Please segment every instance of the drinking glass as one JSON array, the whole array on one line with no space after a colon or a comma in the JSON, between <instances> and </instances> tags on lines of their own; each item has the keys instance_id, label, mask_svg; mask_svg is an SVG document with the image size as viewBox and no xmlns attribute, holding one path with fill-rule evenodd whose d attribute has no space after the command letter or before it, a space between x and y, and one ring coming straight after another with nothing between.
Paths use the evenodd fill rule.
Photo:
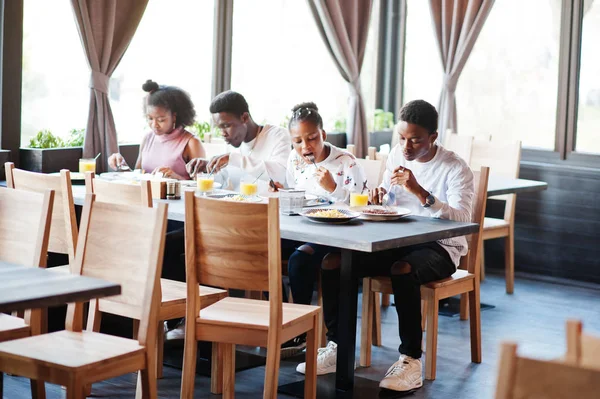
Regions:
<instances>
[{"instance_id":1,"label":"drinking glass","mask_svg":"<svg viewBox=\"0 0 600 399\"><path fill-rule=\"evenodd\" d=\"M79 173L83 174L86 172L94 172L95 174L96 168L96 159L94 158L83 158L79 159Z\"/></svg>"},{"instance_id":2,"label":"drinking glass","mask_svg":"<svg viewBox=\"0 0 600 399\"><path fill-rule=\"evenodd\" d=\"M202 193L205 196L212 192L213 191L214 181L214 175L213 175L206 173L199 173L197 176L197 187L198 191Z\"/></svg>"}]
</instances>

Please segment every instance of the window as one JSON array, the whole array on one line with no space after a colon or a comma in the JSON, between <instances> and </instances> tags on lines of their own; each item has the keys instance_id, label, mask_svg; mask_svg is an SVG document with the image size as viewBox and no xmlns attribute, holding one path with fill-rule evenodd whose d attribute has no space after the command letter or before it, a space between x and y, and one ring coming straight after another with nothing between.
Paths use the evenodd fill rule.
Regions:
<instances>
[{"instance_id":1,"label":"window","mask_svg":"<svg viewBox=\"0 0 600 399\"><path fill-rule=\"evenodd\" d=\"M139 142L148 128L142 110L142 100L145 94L141 88L146 79L151 79L160 84L178 86L189 93L195 106L198 121L208 121L210 117L209 109L212 78L214 0L179 0L175 2L171 0L152 0L148 4L141 22L129 47L112 77L110 87L110 99L116 125L119 142Z\"/></svg>"},{"instance_id":2,"label":"window","mask_svg":"<svg viewBox=\"0 0 600 399\"><path fill-rule=\"evenodd\" d=\"M472 135L489 134L509 140L521 140L523 146L554 150L555 145L557 97L558 93L559 44L561 11L561 1L541 0L533 2L525 2L518 0L504 0L495 2L457 84L457 109L458 133Z\"/></svg>"},{"instance_id":3,"label":"window","mask_svg":"<svg viewBox=\"0 0 600 399\"><path fill-rule=\"evenodd\" d=\"M244 95L249 103L253 118L260 123L282 124L289 115L292 107L300 102L311 101L316 102L323 117L326 131L333 131L337 121L346 119L348 106L347 102L349 91L348 85L342 78L319 32L307 2L294 0L265 0L260 2L246 1L236 1L233 14L232 89ZM372 77L375 72L376 52L375 39L371 33L364 61L362 79L365 100L368 110L373 109L374 99ZM249 18L248 15L260 15L260 19Z\"/></svg>"},{"instance_id":4,"label":"window","mask_svg":"<svg viewBox=\"0 0 600 399\"><path fill-rule=\"evenodd\" d=\"M577 124L576 151L590 153L600 153L600 141L598 137L600 130L600 56L598 50L598 43L600 39L600 2L585 1L582 29L580 72L578 113Z\"/></svg>"},{"instance_id":5,"label":"window","mask_svg":"<svg viewBox=\"0 0 600 399\"><path fill-rule=\"evenodd\" d=\"M429 6L429 2L418 0L407 0L406 34L405 51L405 65L403 99L403 103L418 99L422 99L429 102L437 108L442 87L443 70Z\"/></svg>"},{"instance_id":6,"label":"window","mask_svg":"<svg viewBox=\"0 0 600 399\"><path fill-rule=\"evenodd\" d=\"M30 138L41 130L49 130L55 135L67 138L71 129L82 129L86 127L89 104L90 90L88 86L90 73L77 29L70 1L25 0L24 4L22 78L22 115L21 146L28 146Z\"/></svg>"}]
</instances>

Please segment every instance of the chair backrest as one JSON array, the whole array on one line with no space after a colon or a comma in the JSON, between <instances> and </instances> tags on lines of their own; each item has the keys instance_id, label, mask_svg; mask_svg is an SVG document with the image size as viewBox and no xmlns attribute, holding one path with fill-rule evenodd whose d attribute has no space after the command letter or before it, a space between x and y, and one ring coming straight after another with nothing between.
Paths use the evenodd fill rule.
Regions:
<instances>
[{"instance_id":1,"label":"chair backrest","mask_svg":"<svg viewBox=\"0 0 600 399\"><path fill-rule=\"evenodd\" d=\"M54 190L46 190L42 193L30 192L23 190L14 190L6 188L0 188L0 261L26 266L45 267L50 232L52 209L55 194Z\"/></svg>"},{"instance_id":2,"label":"chair backrest","mask_svg":"<svg viewBox=\"0 0 600 399\"><path fill-rule=\"evenodd\" d=\"M88 172L85 177L86 193L92 193L96 195L96 201L127 205L141 205L147 207L153 206L150 180L139 181L139 185L122 182L114 182L96 178L92 172Z\"/></svg>"},{"instance_id":3,"label":"chair backrest","mask_svg":"<svg viewBox=\"0 0 600 399\"><path fill-rule=\"evenodd\" d=\"M155 208L114 204L95 201L95 194L86 194L82 217L76 258L72 273L107 280L121 285L121 295L98 299L99 311L111 313L140 320L140 327L138 338L141 344L146 344L146 335L156 331L158 307L160 303L160 279L164 249L167 220L167 204L161 203ZM67 327L78 331L81 327L82 320L77 319L81 314L81 309L68 311ZM69 306L82 306L78 304Z\"/></svg>"},{"instance_id":4,"label":"chair backrest","mask_svg":"<svg viewBox=\"0 0 600 399\"><path fill-rule=\"evenodd\" d=\"M212 157L221 155L229 152L228 146L225 142L221 143L205 142L202 144L205 151L205 157L208 159L212 158Z\"/></svg>"},{"instance_id":5,"label":"chair backrest","mask_svg":"<svg viewBox=\"0 0 600 399\"><path fill-rule=\"evenodd\" d=\"M54 191L54 203L52 211L52 220L48 247L48 251L63 254L68 254L69 258L69 263L73 263L77 241L77 224L74 204L71 184L70 173L68 170L61 170L60 176L51 175L27 171L15 168L13 162L6 162L5 166L7 182L7 187L22 190L37 192L44 192L49 189Z\"/></svg>"},{"instance_id":6,"label":"chair backrest","mask_svg":"<svg viewBox=\"0 0 600 399\"><path fill-rule=\"evenodd\" d=\"M474 179L474 196L473 201L471 221L480 225L477 232L472 234L467 238L469 245L469 253L467 265L467 269L469 273L474 274L477 282L480 274L479 259L481 255L479 250L481 247L480 242L483 238L483 222L485 217L485 213L487 200L487 191L490 168L484 166L478 171L473 171Z\"/></svg>"},{"instance_id":7,"label":"chair backrest","mask_svg":"<svg viewBox=\"0 0 600 399\"><path fill-rule=\"evenodd\" d=\"M589 368L600 369L600 337L596 337L583 332L583 326L581 320L567 320L567 349L565 362L569 364L576 365Z\"/></svg>"},{"instance_id":8,"label":"chair backrest","mask_svg":"<svg viewBox=\"0 0 600 399\"><path fill-rule=\"evenodd\" d=\"M474 137L466 135L460 135L453 133L447 133L444 138L443 143L443 147L455 153L469 164L471 159Z\"/></svg>"},{"instance_id":9,"label":"chair backrest","mask_svg":"<svg viewBox=\"0 0 600 399\"><path fill-rule=\"evenodd\" d=\"M495 399L529 398L560 399L575 397L579 399L589 399L598 398L600 390L600 370L590 369L557 362L537 360L523 357L517 355L517 345L513 343L503 343L501 349L501 356Z\"/></svg>"},{"instance_id":10,"label":"chair backrest","mask_svg":"<svg viewBox=\"0 0 600 399\"><path fill-rule=\"evenodd\" d=\"M362 167L365 172L365 176L367 180L367 185L368 189L372 189L378 187L381 183L385 166L383 162L379 160L363 159L357 158L356 160L358 164L362 166Z\"/></svg>"},{"instance_id":11,"label":"chair backrest","mask_svg":"<svg viewBox=\"0 0 600 399\"><path fill-rule=\"evenodd\" d=\"M252 291L268 291L271 311L271 325L281 325L281 258L279 220L279 199L270 197L267 203L239 203L195 196L194 192L185 191L185 246L188 307L197 315L200 308L198 297L198 284ZM190 305L190 297L195 302L195 306Z\"/></svg>"},{"instance_id":12,"label":"chair backrest","mask_svg":"<svg viewBox=\"0 0 600 399\"><path fill-rule=\"evenodd\" d=\"M518 178L520 166L521 148L521 141L511 141L493 140L489 141L476 139L472 143L472 148L471 159L469 163L471 169L478 170L482 166L487 166L491 169L489 174L511 178Z\"/></svg>"}]
</instances>

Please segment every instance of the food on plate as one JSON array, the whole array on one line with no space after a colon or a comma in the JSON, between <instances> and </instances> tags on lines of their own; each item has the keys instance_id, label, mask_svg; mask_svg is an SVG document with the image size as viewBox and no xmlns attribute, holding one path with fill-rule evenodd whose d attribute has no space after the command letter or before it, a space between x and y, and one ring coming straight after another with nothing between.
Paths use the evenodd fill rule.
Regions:
<instances>
[{"instance_id":1,"label":"food on plate","mask_svg":"<svg viewBox=\"0 0 600 399\"><path fill-rule=\"evenodd\" d=\"M244 202L248 200L248 197L244 195L241 195L237 194L239 195L226 196L224 199L231 201L242 202Z\"/></svg>"},{"instance_id":2,"label":"food on plate","mask_svg":"<svg viewBox=\"0 0 600 399\"><path fill-rule=\"evenodd\" d=\"M308 215L313 217L332 218L346 218L347 216L346 214L337 209L323 209L321 210L315 210L309 213L307 213Z\"/></svg>"},{"instance_id":3,"label":"food on plate","mask_svg":"<svg viewBox=\"0 0 600 399\"><path fill-rule=\"evenodd\" d=\"M397 215L397 212L392 210L380 209L365 209L361 211L363 214L378 215Z\"/></svg>"}]
</instances>

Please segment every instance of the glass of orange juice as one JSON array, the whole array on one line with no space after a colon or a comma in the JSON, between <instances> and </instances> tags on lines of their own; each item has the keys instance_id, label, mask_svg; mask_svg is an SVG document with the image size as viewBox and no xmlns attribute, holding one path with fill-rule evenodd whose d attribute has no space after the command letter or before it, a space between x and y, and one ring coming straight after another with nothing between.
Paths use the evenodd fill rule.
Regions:
<instances>
[{"instance_id":1,"label":"glass of orange juice","mask_svg":"<svg viewBox=\"0 0 600 399\"><path fill-rule=\"evenodd\" d=\"M214 175L205 173L199 173L197 176L197 189L204 195L206 195L213 191L214 181Z\"/></svg>"},{"instance_id":2,"label":"glass of orange juice","mask_svg":"<svg viewBox=\"0 0 600 399\"><path fill-rule=\"evenodd\" d=\"M368 194L366 193L362 194L364 193L355 192L350 194L350 206L353 207L363 207L368 205Z\"/></svg>"},{"instance_id":3,"label":"glass of orange juice","mask_svg":"<svg viewBox=\"0 0 600 399\"><path fill-rule=\"evenodd\" d=\"M247 196L255 196L257 193L258 189L258 185L256 180L257 179L251 176L249 176L241 179L240 186L240 193Z\"/></svg>"},{"instance_id":4,"label":"glass of orange juice","mask_svg":"<svg viewBox=\"0 0 600 399\"><path fill-rule=\"evenodd\" d=\"M79 173L83 174L87 172L94 172L95 174L96 168L96 159L94 158L83 158L79 159Z\"/></svg>"}]
</instances>

